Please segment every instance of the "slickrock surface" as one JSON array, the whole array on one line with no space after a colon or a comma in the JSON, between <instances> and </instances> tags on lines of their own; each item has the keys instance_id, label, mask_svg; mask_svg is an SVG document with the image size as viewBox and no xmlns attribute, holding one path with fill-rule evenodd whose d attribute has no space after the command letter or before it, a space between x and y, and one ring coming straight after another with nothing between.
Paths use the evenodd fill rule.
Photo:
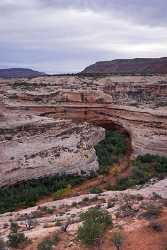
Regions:
<instances>
[{"instance_id":1,"label":"slickrock surface","mask_svg":"<svg viewBox=\"0 0 167 250\"><path fill-rule=\"evenodd\" d=\"M94 207L98 205L99 207L106 208L111 215L112 215L114 226L117 225L128 227L129 221L126 219L132 218L133 222L138 218L141 218L141 216L144 211L144 207L147 207L151 203L160 205L167 197L167 179L165 179L137 190L130 189L123 191L109 191L102 193L98 195L94 194L87 194L79 196L56 201L46 203L41 206L37 206L30 208L28 208L18 212L7 213L0 215L0 232L4 239L6 238L9 232L11 220L16 221L20 227L20 231L22 231L31 239L35 239L45 237L51 233L51 232L60 231L63 229L64 225L69 224L67 231L70 234L75 234L80 224L80 220L79 216L81 212L87 211L90 207ZM31 220L32 228L29 230L26 228L27 220Z\"/></svg>"},{"instance_id":2,"label":"slickrock surface","mask_svg":"<svg viewBox=\"0 0 167 250\"><path fill-rule=\"evenodd\" d=\"M74 124L70 121L57 119L55 120L51 118L28 115L18 114L12 113L14 114L5 114L4 118L0 123L0 186L12 184L25 180L51 175L62 174L79 174L83 173L87 174L98 169L98 164L94 148L94 145L104 138L105 131L103 128L91 126L86 123L78 124L80 125Z\"/></svg>"},{"instance_id":3,"label":"slickrock surface","mask_svg":"<svg viewBox=\"0 0 167 250\"><path fill-rule=\"evenodd\" d=\"M153 76L105 76L100 77L74 76L51 76L39 77L31 79L22 79L0 80L0 100L1 104L0 119L0 185L6 184L25 179L56 173L58 168L61 172L72 172L74 169L78 173L83 167L85 172L98 167L93 146L100 140L104 138L104 129L90 127L85 129L84 125L76 125L71 122L87 122L109 128L118 126L124 129L129 135L131 140L133 156L146 153L163 155L167 156L167 75ZM84 157L77 147L81 140L81 144L92 145L85 149ZM65 119L60 123L54 119ZM65 130L67 134L61 136L61 132ZM88 138L93 141L87 144ZM87 135L86 139L80 140ZM60 132L59 136L55 135Z\"/></svg>"}]
</instances>

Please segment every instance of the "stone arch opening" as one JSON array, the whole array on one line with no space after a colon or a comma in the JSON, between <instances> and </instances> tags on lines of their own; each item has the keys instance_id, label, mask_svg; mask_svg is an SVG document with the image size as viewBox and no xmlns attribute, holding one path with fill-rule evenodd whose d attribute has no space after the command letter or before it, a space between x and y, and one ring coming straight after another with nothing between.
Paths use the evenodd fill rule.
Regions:
<instances>
[{"instance_id":1,"label":"stone arch opening","mask_svg":"<svg viewBox=\"0 0 167 250\"><path fill-rule=\"evenodd\" d=\"M127 147L127 151L126 152L125 157L129 165L129 162L132 156L133 151L132 148L132 141L131 136L127 129L122 126L121 125L114 122L110 120L108 121L104 120L100 120L97 122L93 122L94 125L102 127L107 131L114 131L124 136L125 138L125 142Z\"/></svg>"}]
</instances>

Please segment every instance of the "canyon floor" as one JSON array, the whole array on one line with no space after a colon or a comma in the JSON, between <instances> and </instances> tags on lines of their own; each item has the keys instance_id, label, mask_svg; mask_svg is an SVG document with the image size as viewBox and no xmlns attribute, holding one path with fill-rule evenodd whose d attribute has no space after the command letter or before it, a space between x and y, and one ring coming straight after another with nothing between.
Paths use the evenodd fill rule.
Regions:
<instances>
[{"instance_id":1,"label":"canyon floor","mask_svg":"<svg viewBox=\"0 0 167 250\"><path fill-rule=\"evenodd\" d=\"M0 237L6 242L11 230L10 226L12 221L18 223L18 232L23 233L30 240L27 245L22 244L15 249L22 250L37 250L39 243L46 239L50 240L56 233L60 239L51 249L56 250L85 250L89 249L106 250L112 250L116 249L112 242L112 235L115 230L120 230L123 235L121 250L167 250L167 183L166 172L167 142L167 74L162 75L142 76L77 76L43 76L30 79L26 78L12 79L0 79L0 190L1 194L0 203ZM80 218L80 214L90 209L94 207L107 210L112 218L113 224L105 230L104 234L95 246L87 248L76 239L78 229L83 223ZM99 155L107 152L100 151L98 156L96 147L106 139L106 131L116 131L126 137L126 152L116 162L108 164L109 172L101 174L98 171L100 167ZM87 179L80 184L68 187L70 191L55 198L56 191L61 191L52 178L52 184L56 185L57 190L45 190L45 184L44 179L56 176L65 176L68 175L77 175L86 176ZM141 169L137 169L136 175L138 179L146 178L145 183L131 185L123 190L116 189L119 179L131 176L133 162L141 156L150 155L156 157L156 163L141 161ZM35 199L29 200L26 204L20 202L20 197L16 195L18 202L12 201L11 196L16 194L19 184L21 188L28 187L23 194L24 201L33 192ZM39 182L44 183L39 189L39 197L31 188ZM112 151L120 149L122 144L115 148L111 144ZM154 168L158 169L158 176L154 175ZM43 188L46 194L42 196ZM91 189L96 189L96 192L91 192ZM99 149L103 149L104 143Z\"/></svg>"}]
</instances>

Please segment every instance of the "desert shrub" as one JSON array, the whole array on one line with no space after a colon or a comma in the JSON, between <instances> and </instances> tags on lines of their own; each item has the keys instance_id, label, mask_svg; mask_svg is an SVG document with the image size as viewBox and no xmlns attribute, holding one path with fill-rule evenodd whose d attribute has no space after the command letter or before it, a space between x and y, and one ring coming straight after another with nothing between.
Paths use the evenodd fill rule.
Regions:
<instances>
[{"instance_id":1,"label":"desert shrub","mask_svg":"<svg viewBox=\"0 0 167 250\"><path fill-rule=\"evenodd\" d=\"M59 235L56 233L54 233L52 237L52 241L54 245L58 245L57 244L60 240Z\"/></svg>"},{"instance_id":2,"label":"desert shrub","mask_svg":"<svg viewBox=\"0 0 167 250\"><path fill-rule=\"evenodd\" d=\"M57 245L60 239L57 233L55 233L55 235L54 233L50 239L45 239L41 242L39 244L37 249L40 250L52 250L55 245Z\"/></svg>"},{"instance_id":3,"label":"desert shrub","mask_svg":"<svg viewBox=\"0 0 167 250\"><path fill-rule=\"evenodd\" d=\"M128 177L123 178L119 179L115 189L122 190L126 189L135 185L140 185L145 183L150 179L154 177L162 177L166 176L167 172L167 157L163 157L155 155L151 155L147 154L146 155L138 156L132 163L132 172L130 176Z\"/></svg>"},{"instance_id":4,"label":"desert shrub","mask_svg":"<svg viewBox=\"0 0 167 250\"><path fill-rule=\"evenodd\" d=\"M104 229L103 225L101 224L97 224L92 221L92 219L83 223L83 226L80 226L78 230L78 238L81 242L82 244L90 246L95 244L98 238L102 236Z\"/></svg>"},{"instance_id":5,"label":"desert shrub","mask_svg":"<svg viewBox=\"0 0 167 250\"><path fill-rule=\"evenodd\" d=\"M99 171L100 174L107 174L111 166L112 165L117 162L122 155L126 153L127 147L126 141L126 137L118 132L111 130L113 131L107 131L106 129L106 135L104 140L100 142L95 146L96 154L97 155L100 168Z\"/></svg>"},{"instance_id":6,"label":"desert shrub","mask_svg":"<svg viewBox=\"0 0 167 250\"><path fill-rule=\"evenodd\" d=\"M98 194L102 193L102 189L98 187L94 187L90 189L90 193L93 194Z\"/></svg>"},{"instance_id":7,"label":"desert shrub","mask_svg":"<svg viewBox=\"0 0 167 250\"><path fill-rule=\"evenodd\" d=\"M54 200L60 199L65 195L70 194L71 190L71 185L68 185L68 186L59 190L57 190L54 194L53 192L53 196Z\"/></svg>"},{"instance_id":8,"label":"desert shrub","mask_svg":"<svg viewBox=\"0 0 167 250\"><path fill-rule=\"evenodd\" d=\"M41 207L41 211L43 211L45 213L49 214L53 214L54 210L55 209L51 208L44 206L45 207Z\"/></svg>"},{"instance_id":9,"label":"desert shrub","mask_svg":"<svg viewBox=\"0 0 167 250\"><path fill-rule=\"evenodd\" d=\"M105 189L111 191L109 190L113 190L113 185L110 183L108 183L105 185Z\"/></svg>"},{"instance_id":10,"label":"desert shrub","mask_svg":"<svg viewBox=\"0 0 167 250\"><path fill-rule=\"evenodd\" d=\"M56 220L55 222L55 226L61 226L62 224L63 223L59 220Z\"/></svg>"},{"instance_id":11,"label":"desert shrub","mask_svg":"<svg viewBox=\"0 0 167 250\"><path fill-rule=\"evenodd\" d=\"M111 208L115 206L115 203L111 200L109 200L107 204L107 209Z\"/></svg>"},{"instance_id":12,"label":"desert shrub","mask_svg":"<svg viewBox=\"0 0 167 250\"><path fill-rule=\"evenodd\" d=\"M77 207L78 203L77 202L73 202L71 206L73 207Z\"/></svg>"},{"instance_id":13,"label":"desert shrub","mask_svg":"<svg viewBox=\"0 0 167 250\"><path fill-rule=\"evenodd\" d=\"M146 208L146 210L143 214L144 217L148 219L152 218L157 217L161 214L162 208L161 206L152 204L149 204Z\"/></svg>"},{"instance_id":14,"label":"desert shrub","mask_svg":"<svg viewBox=\"0 0 167 250\"><path fill-rule=\"evenodd\" d=\"M156 175L160 174L167 173L167 157L159 156L160 155L155 155L145 154L147 155L138 156L136 160L134 162L134 166L136 166L144 171L149 175L153 175L153 177L156 173ZM148 167L149 165L149 169Z\"/></svg>"},{"instance_id":15,"label":"desert shrub","mask_svg":"<svg viewBox=\"0 0 167 250\"><path fill-rule=\"evenodd\" d=\"M110 225L112 225L112 219L107 210L104 210L100 208L95 208L90 208L87 212L83 213L82 213L80 217L83 222L82 226L79 227L77 237L81 242L82 243L89 246L94 245L97 241L103 234L105 229Z\"/></svg>"},{"instance_id":16,"label":"desert shrub","mask_svg":"<svg viewBox=\"0 0 167 250\"><path fill-rule=\"evenodd\" d=\"M118 179L117 184L114 188L116 190L124 190L132 186L136 185L136 181L132 178L132 176L128 177L123 177Z\"/></svg>"},{"instance_id":17,"label":"desert shrub","mask_svg":"<svg viewBox=\"0 0 167 250\"><path fill-rule=\"evenodd\" d=\"M89 202L90 198L89 200L89 197L84 197L86 198L83 198L82 202L87 202L85 203Z\"/></svg>"},{"instance_id":18,"label":"desert shrub","mask_svg":"<svg viewBox=\"0 0 167 250\"><path fill-rule=\"evenodd\" d=\"M18 232L18 228L19 228L17 223L13 221L11 221L10 228L10 234L8 236L8 243L9 247L13 248L17 248L18 247L22 244L28 243L28 239L29 238L25 237L24 233Z\"/></svg>"},{"instance_id":19,"label":"desert shrub","mask_svg":"<svg viewBox=\"0 0 167 250\"><path fill-rule=\"evenodd\" d=\"M81 213L80 217L82 221L87 221L85 220L94 219L92 220L98 223L104 223L106 227L107 226L112 224L112 219L110 215L107 210L95 207L91 207L93 208L89 208L85 213Z\"/></svg>"},{"instance_id":20,"label":"desert shrub","mask_svg":"<svg viewBox=\"0 0 167 250\"><path fill-rule=\"evenodd\" d=\"M24 243L28 242L28 240L25 236L24 233L20 233L16 232L17 233L10 233L8 236L8 243L9 247L13 248L17 248L18 247L22 244L26 244Z\"/></svg>"},{"instance_id":21,"label":"desert shrub","mask_svg":"<svg viewBox=\"0 0 167 250\"><path fill-rule=\"evenodd\" d=\"M13 233L17 233L19 227L17 223L15 221L11 221L10 226L10 231Z\"/></svg>"},{"instance_id":22,"label":"desert shrub","mask_svg":"<svg viewBox=\"0 0 167 250\"><path fill-rule=\"evenodd\" d=\"M114 168L113 166L111 172L113 176L119 176L120 172L120 168L118 166L114 166Z\"/></svg>"},{"instance_id":23,"label":"desert shrub","mask_svg":"<svg viewBox=\"0 0 167 250\"><path fill-rule=\"evenodd\" d=\"M37 249L40 250L52 250L53 248L53 244L51 240L47 239L44 240L39 244Z\"/></svg>"},{"instance_id":24,"label":"desert shrub","mask_svg":"<svg viewBox=\"0 0 167 250\"><path fill-rule=\"evenodd\" d=\"M27 207L34 206L39 198L43 196L51 194L57 191L58 190L66 188L69 185L74 186L82 183L85 179L85 177L81 176L53 176L51 177L46 177L32 180L22 183L9 187L0 188L0 213L2 213L12 211L19 207L25 208Z\"/></svg>"},{"instance_id":25,"label":"desert shrub","mask_svg":"<svg viewBox=\"0 0 167 250\"><path fill-rule=\"evenodd\" d=\"M121 250L120 249L124 241L124 237L122 232L119 230L117 230L112 233L112 238L111 239L113 243L117 250Z\"/></svg>"},{"instance_id":26,"label":"desert shrub","mask_svg":"<svg viewBox=\"0 0 167 250\"><path fill-rule=\"evenodd\" d=\"M151 222L150 222L149 226L153 231L157 232L161 232L162 230L162 225L159 223L155 221Z\"/></svg>"}]
</instances>

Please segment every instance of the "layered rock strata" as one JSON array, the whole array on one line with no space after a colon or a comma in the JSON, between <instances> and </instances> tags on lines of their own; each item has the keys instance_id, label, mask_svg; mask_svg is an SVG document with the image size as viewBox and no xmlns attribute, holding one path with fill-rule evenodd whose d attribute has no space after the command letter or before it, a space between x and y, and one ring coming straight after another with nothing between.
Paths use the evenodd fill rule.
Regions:
<instances>
[{"instance_id":1,"label":"layered rock strata","mask_svg":"<svg viewBox=\"0 0 167 250\"><path fill-rule=\"evenodd\" d=\"M94 145L104 138L105 132L103 128L91 126L85 123L79 124L74 124L70 121L65 121L59 119L55 120L51 118L43 118L31 115L7 114L4 120L0 122L0 186L11 185L25 180L54 175L73 174L88 174L93 171L95 172L98 168L98 164L94 148Z\"/></svg>"},{"instance_id":2,"label":"layered rock strata","mask_svg":"<svg viewBox=\"0 0 167 250\"><path fill-rule=\"evenodd\" d=\"M144 153L167 155L167 75L161 76L118 76L96 77L63 76L47 77L41 77L30 80L23 79L22 81L9 82L3 85L6 106L11 110L20 110L54 118L72 119L74 121L85 121L92 122L103 127L112 127L117 125L125 129L131 138L132 150L133 155L146 154Z\"/></svg>"},{"instance_id":3,"label":"layered rock strata","mask_svg":"<svg viewBox=\"0 0 167 250\"><path fill-rule=\"evenodd\" d=\"M1 110L0 129L1 133L0 154L0 162L1 184L2 185L36 177L54 174L58 172L65 173L77 172L97 169L98 165L93 147L98 141L104 138L104 131L101 127L113 129L111 128L118 126L128 133L131 140L132 156L149 153L167 156L167 75L160 76L113 76L99 77L65 76L39 77L30 80L26 79L5 80L1 81L0 88L1 103L3 103L3 113ZM91 145L86 152L89 156L82 158L81 153L77 151L79 141L83 134L87 134L87 138L83 140L81 144ZM99 128L86 125L77 125L72 122L83 122L85 121L99 126ZM67 137L60 133L64 131L64 128L67 132ZM88 137L93 142L89 143ZM89 162L90 158L95 160ZM78 133L74 131L78 128Z\"/></svg>"}]
</instances>

